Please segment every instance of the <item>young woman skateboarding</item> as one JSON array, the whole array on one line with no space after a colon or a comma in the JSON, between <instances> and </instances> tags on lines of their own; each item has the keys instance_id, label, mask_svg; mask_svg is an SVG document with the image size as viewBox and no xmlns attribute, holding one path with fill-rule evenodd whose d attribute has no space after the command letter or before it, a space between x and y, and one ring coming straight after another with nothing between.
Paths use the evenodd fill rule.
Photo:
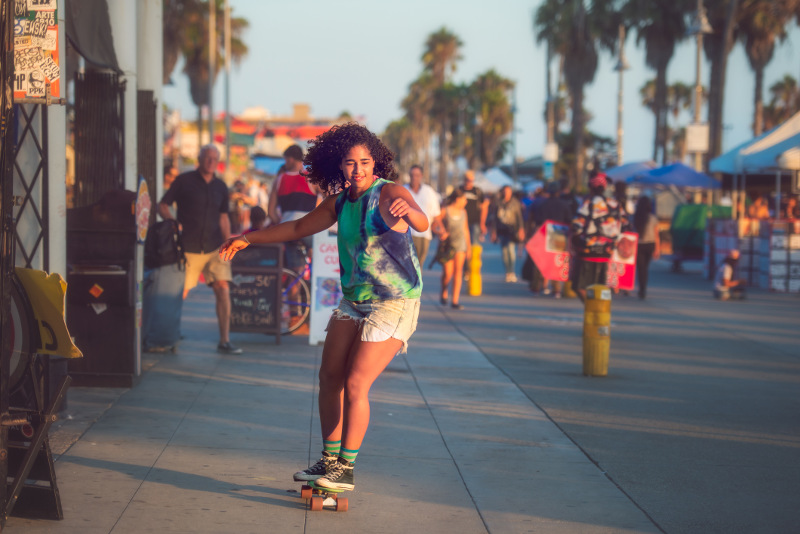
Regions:
<instances>
[{"instance_id":1,"label":"young woman skateboarding","mask_svg":"<svg viewBox=\"0 0 800 534\"><path fill-rule=\"evenodd\" d=\"M319 411L323 440L322 458L309 468L294 475L296 481L314 480L319 487L349 490L354 488L353 467L369 423L370 410L368 394L373 383L397 353L406 351L408 339L416 329L422 285L420 269L409 230L426 231L429 221L405 188L390 181L396 174L392 165L393 155L374 134L354 122L332 128L312 141L304 162L308 166L308 181L317 185L329 195L319 206L303 218L229 239L221 246L220 255L226 262L247 245L291 241L323 231L338 221L338 245L343 298L329 321L319 375Z\"/></svg>"}]
</instances>

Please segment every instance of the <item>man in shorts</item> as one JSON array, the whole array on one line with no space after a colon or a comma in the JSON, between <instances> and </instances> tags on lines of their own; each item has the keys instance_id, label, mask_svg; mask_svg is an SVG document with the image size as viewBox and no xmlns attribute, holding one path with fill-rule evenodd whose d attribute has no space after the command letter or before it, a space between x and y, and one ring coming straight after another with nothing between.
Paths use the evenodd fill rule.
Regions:
<instances>
[{"instance_id":1,"label":"man in shorts","mask_svg":"<svg viewBox=\"0 0 800 534\"><path fill-rule=\"evenodd\" d=\"M433 235L430 227L434 218L440 214L440 206L441 202L439 196L431 186L423 183L423 170L420 165L416 164L411 166L409 173L410 179L410 183L405 185L420 208L427 215L429 222L429 228L423 232L418 232L412 228L411 231L412 238L419 262L420 266L424 267L425 261Z\"/></svg>"},{"instance_id":2,"label":"man in shorts","mask_svg":"<svg viewBox=\"0 0 800 534\"><path fill-rule=\"evenodd\" d=\"M240 354L243 350L231 344L229 337L231 308L229 290L229 283L232 279L230 263L221 261L218 250L221 244L230 237L229 196L227 185L214 174L221 155L214 145L206 145L200 149L197 169L178 175L159 203L159 212L163 219L177 219L181 229L186 259L184 299L192 288L196 287L201 272L206 282L214 291L220 338L217 351L226 354ZM177 217L173 217L171 210L173 203L177 208Z\"/></svg>"}]
</instances>

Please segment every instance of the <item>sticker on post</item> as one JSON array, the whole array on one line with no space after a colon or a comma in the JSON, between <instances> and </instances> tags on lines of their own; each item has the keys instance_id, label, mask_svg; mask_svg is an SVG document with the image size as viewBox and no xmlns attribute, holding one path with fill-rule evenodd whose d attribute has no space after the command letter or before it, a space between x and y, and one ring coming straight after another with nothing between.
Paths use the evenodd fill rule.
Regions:
<instances>
[{"instance_id":1,"label":"sticker on post","mask_svg":"<svg viewBox=\"0 0 800 534\"><path fill-rule=\"evenodd\" d=\"M600 300L611 300L611 296L612 294L610 289L603 289L601 292L600 296Z\"/></svg>"},{"instance_id":2,"label":"sticker on post","mask_svg":"<svg viewBox=\"0 0 800 534\"><path fill-rule=\"evenodd\" d=\"M599 326L597 330L599 336L610 336L610 327L608 326Z\"/></svg>"}]
</instances>

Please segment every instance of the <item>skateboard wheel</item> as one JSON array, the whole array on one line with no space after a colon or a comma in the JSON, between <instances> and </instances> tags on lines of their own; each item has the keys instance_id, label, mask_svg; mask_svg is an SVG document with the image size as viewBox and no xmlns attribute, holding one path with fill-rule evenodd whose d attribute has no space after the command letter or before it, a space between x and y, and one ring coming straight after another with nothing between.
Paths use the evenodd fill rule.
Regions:
<instances>
[{"instance_id":1,"label":"skateboard wheel","mask_svg":"<svg viewBox=\"0 0 800 534\"><path fill-rule=\"evenodd\" d=\"M319 511L323 510L324 500L324 498L320 497L313 497L311 500L311 510L314 511Z\"/></svg>"},{"instance_id":2,"label":"skateboard wheel","mask_svg":"<svg viewBox=\"0 0 800 534\"><path fill-rule=\"evenodd\" d=\"M311 498L313 494L313 490L311 486L307 485L303 485L301 488L301 498L305 499L309 499Z\"/></svg>"},{"instance_id":3,"label":"skateboard wheel","mask_svg":"<svg viewBox=\"0 0 800 534\"><path fill-rule=\"evenodd\" d=\"M344 512L348 511L349 505L349 503L348 498L344 497L340 498L337 498L336 509L337 512Z\"/></svg>"}]
</instances>

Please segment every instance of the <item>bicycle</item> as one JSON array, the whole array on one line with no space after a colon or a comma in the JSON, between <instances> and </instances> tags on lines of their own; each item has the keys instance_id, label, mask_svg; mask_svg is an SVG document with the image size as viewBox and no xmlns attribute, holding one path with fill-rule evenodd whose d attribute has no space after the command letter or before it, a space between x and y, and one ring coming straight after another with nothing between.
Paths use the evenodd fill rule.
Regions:
<instances>
[{"instance_id":1,"label":"bicycle","mask_svg":"<svg viewBox=\"0 0 800 534\"><path fill-rule=\"evenodd\" d=\"M299 273L291 269L284 267L282 271L281 318L281 334L286 335L295 332L308 322L311 308L311 292L309 283L311 276L311 259L305 246L299 245L305 259L305 264Z\"/></svg>"}]
</instances>

